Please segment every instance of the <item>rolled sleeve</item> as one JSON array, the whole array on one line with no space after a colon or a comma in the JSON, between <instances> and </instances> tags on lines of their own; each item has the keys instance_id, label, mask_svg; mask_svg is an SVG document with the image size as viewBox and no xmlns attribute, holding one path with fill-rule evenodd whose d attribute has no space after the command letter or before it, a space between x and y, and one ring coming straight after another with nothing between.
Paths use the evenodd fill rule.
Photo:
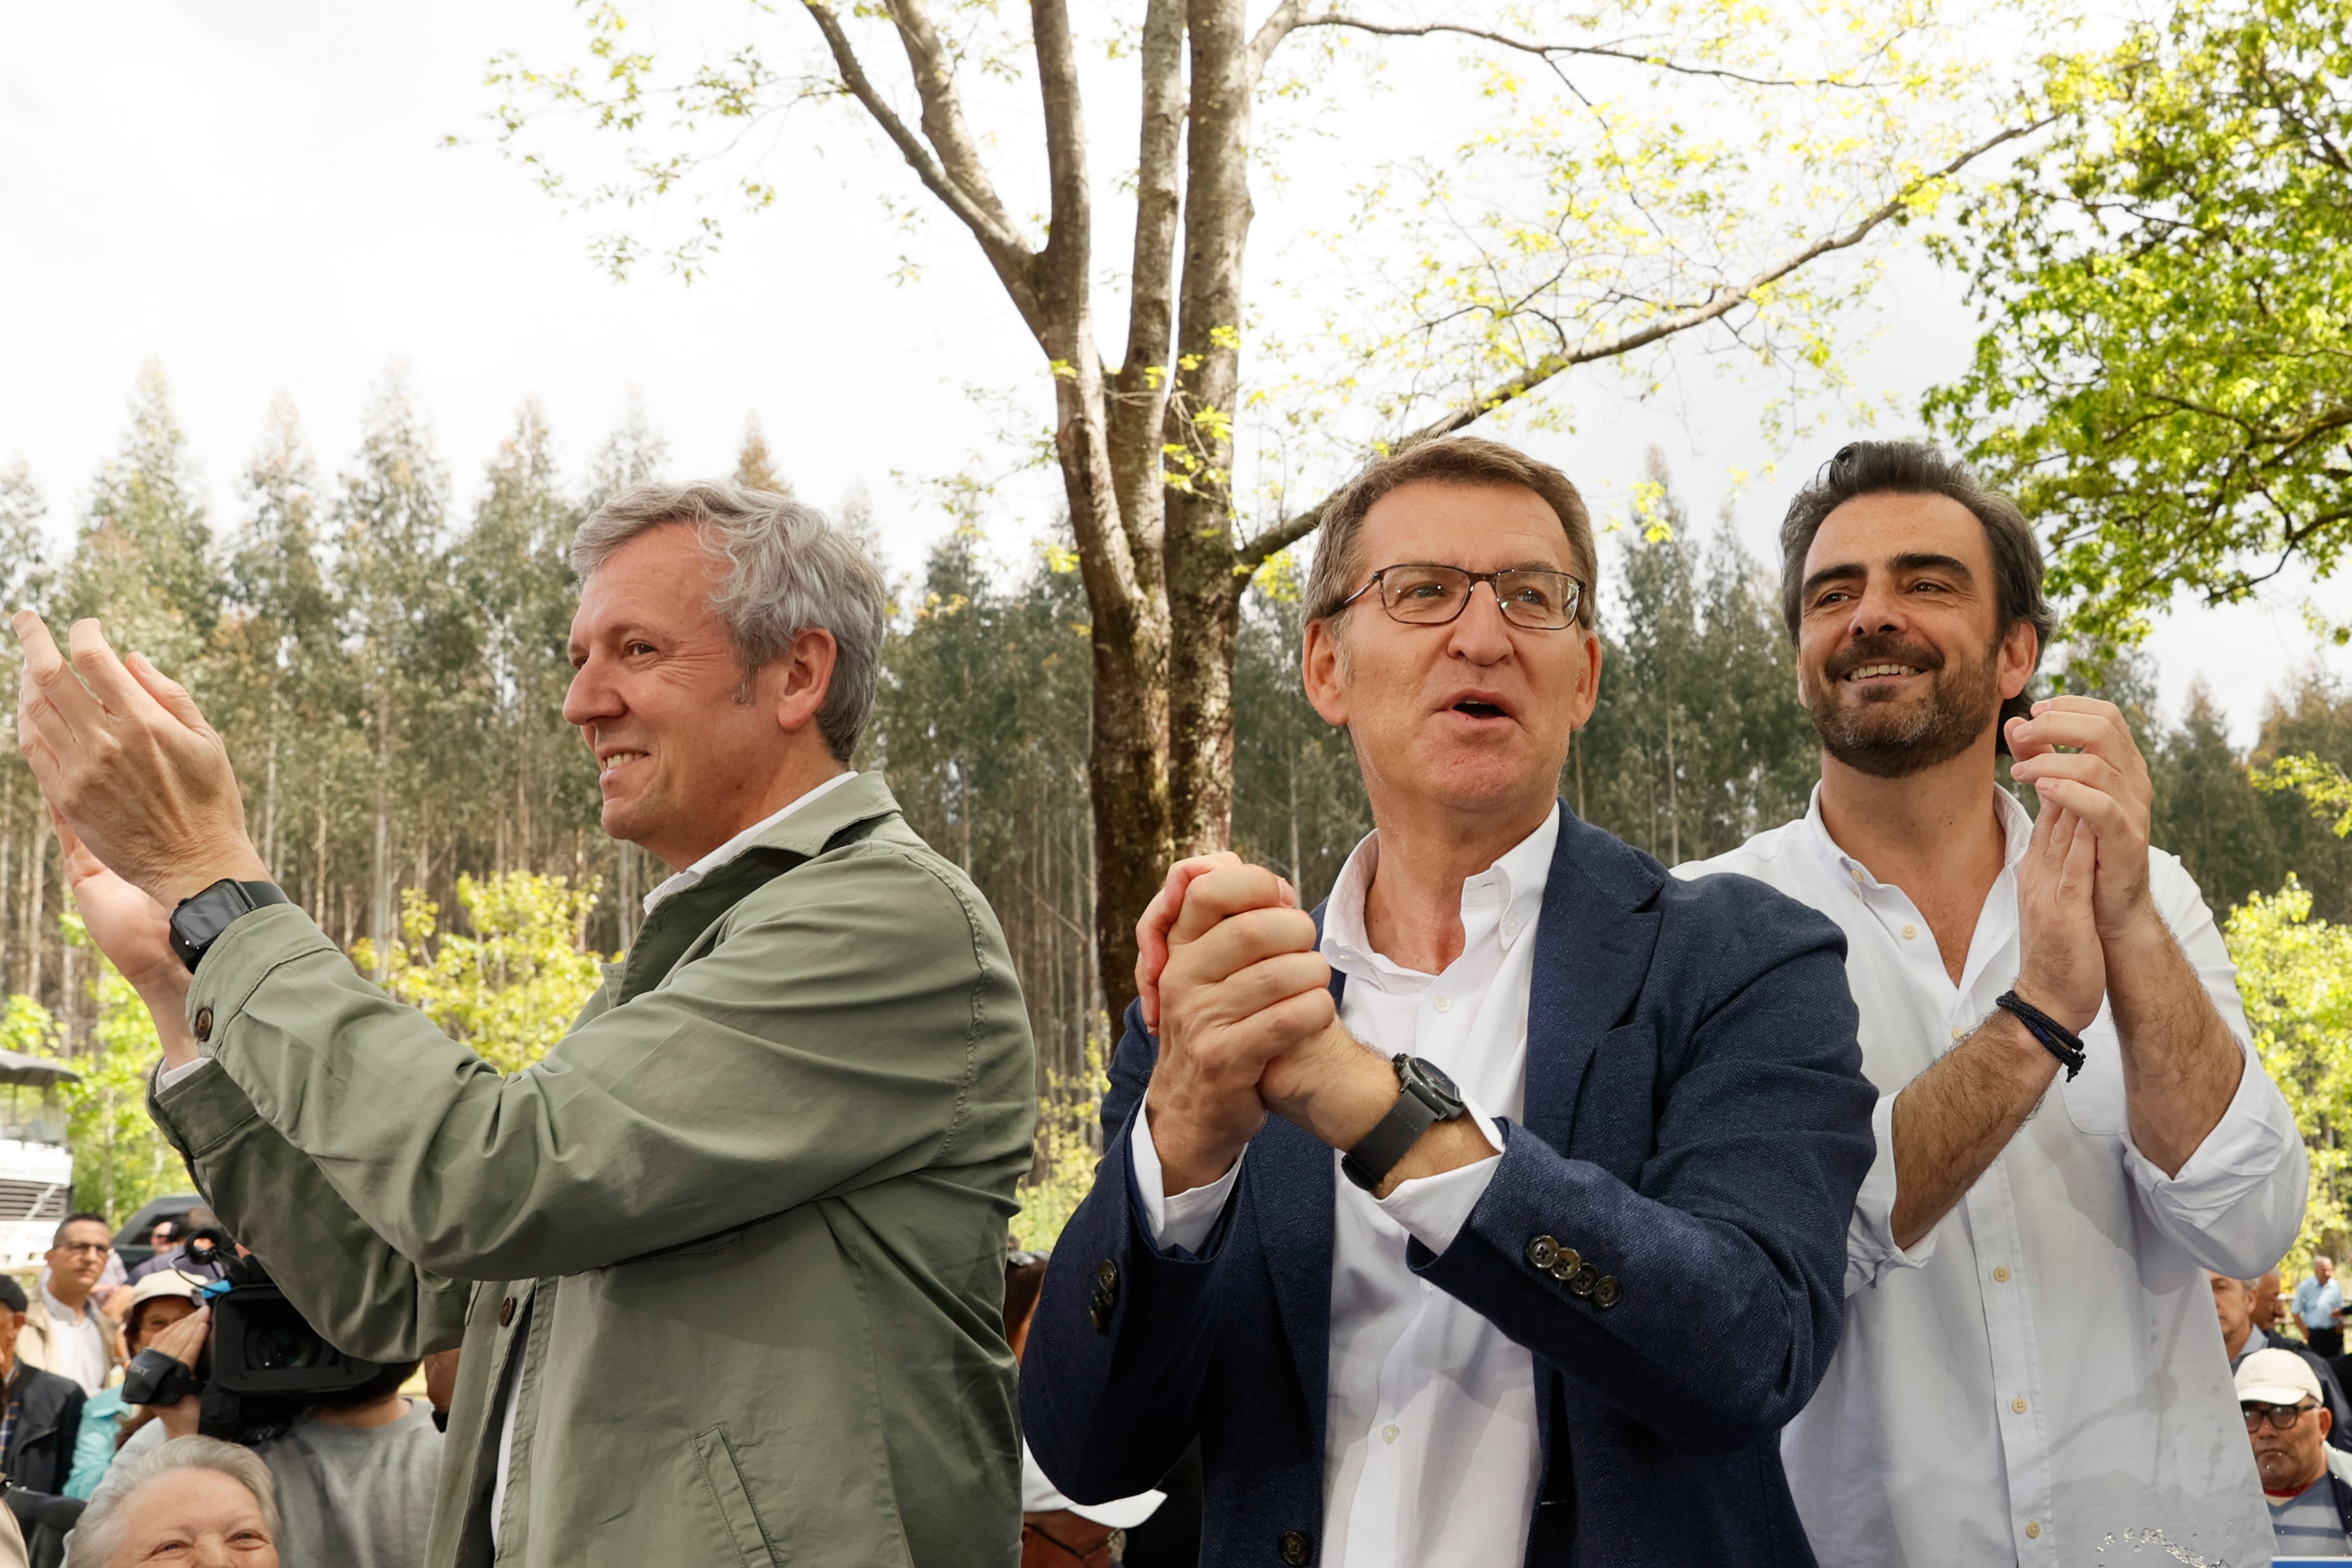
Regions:
<instances>
[{"instance_id":1,"label":"rolled sleeve","mask_svg":"<svg viewBox=\"0 0 2352 1568\"><path fill-rule=\"evenodd\" d=\"M1150 1132L1149 1113L1138 1112L1130 1136L1130 1154L1136 1189L1154 1247L1197 1253L1208 1238L1236 1186L1246 1149L1216 1182L1171 1196L1165 1195L1164 1173Z\"/></svg>"},{"instance_id":2,"label":"rolled sleeve","mask_svg":"<svg viewBox=\"0 0 2352 1568\"><path fill-rule=\"evenodd\" d=\"M2293 1243L2302 1223L2308 1176L2307 1155L2291 1113L2259 1060L2247 1049L2245 1066L2231 1103L2221 1119L2175 1176L2168 1176L2140 1152L2126 1134L2126 1166L2131 1181L2152 1221L2202 1266L2231 1277L2254 1278L2275 1264Z\"/></svg>"},{"instance_id":3,"label":"rolled sleeve","mask_svg":"<svg viewBox=\"0 0 2352 1568\"><path fill-rule=\"evenodd\" d=\"M1933 1228L1909 1249L1897 1245L1893 1233L1893 1215L1897 1199L1897 1181L1891 1119L1897 1094L1880 1095L1871 1117L1875 1151L1848 1225L1845 1292L1849 1298L1866 1289L1874 1289L1888 1273L1898 1269L1919 1269L1933 1256L1938 1227Z\"/></svg>"},{"instance_id":4,"label":"rolled sleeve","mask_svg":"<svg viewBox=\"0 0 2352 1568\"><path fill-rule=\"evenodd\" d=\"M1472 1164L1428 1176L1401 1181L1387 1197L1376 1199L1379 1207L1431 1252L1443 1256L1463 1229L1500 1166L1504 1137L1497 1124L1474 1103L1467 1111L1496 1154Z\"/></svg>"}]
</instances>

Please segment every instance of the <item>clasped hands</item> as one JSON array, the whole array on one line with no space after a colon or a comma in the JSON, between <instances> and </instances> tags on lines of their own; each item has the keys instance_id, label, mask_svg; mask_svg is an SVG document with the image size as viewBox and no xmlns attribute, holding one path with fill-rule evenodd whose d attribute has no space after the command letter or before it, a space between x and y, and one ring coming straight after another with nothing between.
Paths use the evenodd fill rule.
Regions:
<instances>
[{"instance_id":1,"label":"clasped hands","mask_svg":"<svg viewBox=\"0 0 2352 1568\"><path fill-rule=\"evenodd\" d=\"M2034 786L2042 803L2031 845L2018 870L2021 966L2016 985L2020 995L2078 1034L2096 1017L2111 977L2147 960L2152 945L2172 941L2151 896L2148 867L2153 789L2145 761L2119 709L2111 703L2069 695L2034 704L2032 717L2010 719L2005 731L2013 760L2012 778Z\"/></svg>"},{"instance_id":2,"label":"clasped hands","mask_svg":"<svg viewBox=\"0 0 2352 1568\"><path fill-rule=\"evenodd\" d=\"M1138 990L1144 1023L1159 1039L1159 1055L1145 1103L1169 1196L1211 1185L1228 1171L1271 1113L1286 1118L1336 1149L1350 1149L1394 1106L1401 1090L1391 1063L1354 1039L1338 1019L1328 962L1316 951L1317 928L1287 882L1228 852L1179 862L1139 923ZM1381 1186L1382 1196L1399 1182L1464 1165L1495 1153L1475 1124L1466 1120L1433 1127Z\"/></svg>"},{"instance_id":3,"label":"clasped hands","mask_svg":"<svg viewBox=\"0 0 2352 1568\"><path fill-rule=\"evenodd\" d=\"M17 719L18 747L38 782L64 849L64 873L93 940L163 1019L175 1012L190 978L169 944L168 911L182 900L222 879L262 880L269 875L247 834L242 799L225 747L185 690L138 653L120 660L93 620L79 621L69 630L69 661L37 614L19 610L10 622L26 655ZM194 1059L194 1043L165 1031L166 1057Z\"/></svg>"}]
</instances>

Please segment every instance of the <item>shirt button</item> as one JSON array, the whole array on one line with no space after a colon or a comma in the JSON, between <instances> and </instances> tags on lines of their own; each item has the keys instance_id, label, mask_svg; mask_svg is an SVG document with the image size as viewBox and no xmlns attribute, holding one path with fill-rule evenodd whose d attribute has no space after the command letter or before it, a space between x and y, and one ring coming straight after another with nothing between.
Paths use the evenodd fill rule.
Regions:
<instances>
[{"instance_id":1,"label":"shirt button","mask_svg":"<svg viewBox=\"0 0 2352 1568\"><path fill-rule=\"evenodd\" d=\"M1391 1423L1381 1427L1381 1436L1385 1444L1394 1444L1401 1435L1401 1428L1397 1424Z\"/></svg>"},{"instance_id":2,"label":"shirt button","mask_svg":"<svg viewBox=\"0 0 2352 1568\"><path fill-rule=\"evenodd\" d=\"M1442 1014L1450 1011L1452 1001L1449 997L1442 995L1434 998L1433 1004L1434 1010Z\"/></svg>"},{"instance_id":3,"label":"shirt button","mask_svg":"<svg viewBox=\"0 0 2352 1568\"><path fill-rule=\"evenodd\" d=\"M1915 939L1918 934L1916 926L1913 925L1906 925L1903 927L1902 936L1906 940Z\"/></svg>"},{"instance_id":4,"label":"shirt button","mask_svg":"<svg viewBox=\"0 0 2352 1568\"><path fill-rule=\"evenodd\" d=\"M2029 1521L2026 1526L2025 1532L2029 1539L2037 1539L2041 1531L2041 1527L2037 1521Z\"/></svg>"},{"instance_id":5,"label":"shirt button","mask_svg":"<svg viewBox=\"0 0 2352 1568\"><path fill-rule=\"evenodd\" d=\"M2011 1277L2011 1272L2006 1266L1996 1266L1992 1272L1994 1280L1998 1282L2007 1283Z\"/></svg>"},{"instance_id":6,"label":"shirt button","mask_svg":"<svg viewBox=\"0 0 2352 1568\"><path fill-rule=\"evenodd\" d=\"M2011 1407L2013 1412L2022 1414L2028 1410L2028 1401L2024 1396L2019 1396L2012 1399Z\"/></svg>"},{"instance_id":7,"label":"shirt button","mask_svg":"<svg viewBox=\"0 0 2352 1568\"><path fill-rule=\"evenodd\" d=\"M1515 918L1505 919L1502 927L1503 935L1507 937L1515 936L1519 927L1519 922Z\"/></svg>"},{"instance_id":8,"label":"shirt button","mask_svg":"<svg viewBox=\"0 0 2352 1568\"><path fill-rule=\"evenodd\" d=\"M515 1300L510 1296L503 1300L499 1310L499 1322L502 1328L510 1326L516 1307Z\"/></svg>"},{"instance_id":9,"label":"shirt button","mask_svg":"<svg viewBox=\"0 0 2352 1568\"><path fill-rule=\"evenodd\" d=\"M1950 1039L1956 1043L1966 1038L1966 1030L1961 1026L1957 1024L1950 1027L1949 1031Z\"/></svg>"}]
</instances>

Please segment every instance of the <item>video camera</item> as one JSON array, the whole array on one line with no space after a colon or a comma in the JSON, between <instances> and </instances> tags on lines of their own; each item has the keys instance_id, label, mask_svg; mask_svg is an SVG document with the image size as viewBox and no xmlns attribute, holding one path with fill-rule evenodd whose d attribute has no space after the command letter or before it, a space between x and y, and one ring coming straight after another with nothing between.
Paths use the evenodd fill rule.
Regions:
<instances>
[{"instance_id":1,"label":"video camera","mask_svg":"<svg viewBox=\"0 0 2352 1568\"><path fill-rule=\"evenodd\" d=\"M384 1365L345 1354L319 1335L269 1279L259 1260L249 1256L228 1260L224 1277L203 1287L200 1296L213 1312L210 1338L194 1368L154 1349L142 1350L127 1367L121 1396L127 1403L163 1406L201 1393L200 1433L246 1446L281 1435L298 1416L324 1398L357 1388L382 1375Z\"/></svg>"}]
</instances>

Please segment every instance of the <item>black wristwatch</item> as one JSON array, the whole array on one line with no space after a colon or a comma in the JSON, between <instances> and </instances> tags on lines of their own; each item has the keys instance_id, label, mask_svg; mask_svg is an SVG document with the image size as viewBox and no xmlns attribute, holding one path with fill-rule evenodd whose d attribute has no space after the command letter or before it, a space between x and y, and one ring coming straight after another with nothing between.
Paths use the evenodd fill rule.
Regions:
<instances>
[{"instance_id":1,"label":"black wristwatch","mask_svg":"<svg viewBox=\"0 0 2352 1568\"><path fill-rule=\"evenodd\" d=\"M1435 1065L1406 1053L1391 1059L1402 1091L1395 1105L1372 1130L1347 1153L1340 1165L1350 1180L1366 1190L1375 1192L1409 1150L1433 1124L1466 1115L1466 1107L1454 1081Z\"/></svg>"},{"instance_id":2,"label":"black wristwatch","mask_svg":"<svg viewBox=\"0 0 2352 1568\"><path fill-rule=\"evenodd\" d=\"M290 898L278 886L270 882L223 879L184 900L175 908L170 921L171 942L175 952L193 974L210 946L238 917L266 905L291 904Z\"/></svg>"}]
</instances>

